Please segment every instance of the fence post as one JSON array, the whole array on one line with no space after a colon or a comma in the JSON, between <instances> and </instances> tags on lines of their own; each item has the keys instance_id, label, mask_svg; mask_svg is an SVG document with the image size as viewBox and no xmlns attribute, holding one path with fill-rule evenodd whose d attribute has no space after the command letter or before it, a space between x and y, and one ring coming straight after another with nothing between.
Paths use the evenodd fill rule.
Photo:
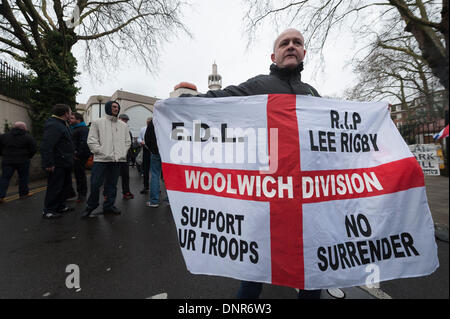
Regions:
<instances>
[{"instance_id":1,"label":"fence post","mask_svg":"<svg viewBox=\"0 0 450 319\"><path fill-rule=\"evenodd\" d=\"M0 93L8 97L19 100L25 102L29 102L30 92L30 88L26 85L28 80L28 76L8 65L8 63L0 60Z\"/></svg>"}]
</instances>

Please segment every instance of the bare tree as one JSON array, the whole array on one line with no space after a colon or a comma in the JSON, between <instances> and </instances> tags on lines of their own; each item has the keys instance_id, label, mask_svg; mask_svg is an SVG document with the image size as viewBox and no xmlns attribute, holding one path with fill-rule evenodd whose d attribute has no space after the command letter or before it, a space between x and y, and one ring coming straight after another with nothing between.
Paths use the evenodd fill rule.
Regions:
<instances>
[{"instance_id":1,"label":"bare tree","mask_svg":"<svg viewBox=\"0 0 450 319\"><path fill-rule=\"evenodd\" d=\"M75 97L79 89L75 86L78 64L72 53L74 45L79 42L84 42L86 51L84 62L90 70L99 62L116 66L123 57L130 56L136 59L151 72L156 60L161 43L165 41L177 31L181 30L188 33L180 18L182 2L175 0L113 0L107 1L85 0L19 0L13 1L1 0L0 9L0 53L4 53L23 63L27 68L33 71L32 90L32 118L38 129L36 133L40 133L43 120L48 114L50 106L56 103L65 103L75 107Z\"/></svg>"},{"instance_id":2,"label":"bare tree","mask_svg":"<svg viewBox=\"0 0 450 319\"><path fill-rule=\"evenodd\" d=\"M416 98L423 97L427 108L427 117L434 118L442 116L434 107L435 92L443 89L438 80L431 71L416 45L412 35L404 33L398 22L394 20L376 34L377 40L370 45L366 54L353 61L354 71L358 76L358 82L352 89L347 92L347 97L351 99L366 100L378 100L387 99L394 103L400 103L403 110L408 110L410 102Z\"/></svg>"},{"instance_id":3,"label":"bare tree","mask_svg":"<svg viewBox=\"0 0 450 319\"><path fill-rule=\"evenodd\" d=\"M383 49L379 44L370 54L366 59L360 60L354 69L359 79L352 89L346 91L346 98L354 100L387 100L394 104L401 104L401 109L406 111L408 119L413 119L419 115L424 119L430 120L442 117L442 110L435 107L435 93L443 89L436 77L434 76L429 68L421 59L416 56L408 54L402 51L397 51L390 49ZM424 105L426 108L426 112L422 114L417 113L412 107L411 102L415 99L420 97L424 99Z\"/></svg>"},{"instance_id":4,"label":"bare tree","mask_svg":"<svg viewBox=\"0 0 450 319\"><path fill-rule=\"evenodd\" d=\"M46 58L51 55L49 45L46 41L46 36L50 33L55 33L61 35L62 55L70 52L75 44L80 41L85 42L86 52L86 57L84 61L88 66L93 66L95 62L110 62L117 63L117 58L127 55L136 58L151 71L158 54L158 50L162 42L167 40L171 34L180 29L188 33L180 18L182 2L173 0L128 0L106 1L73 0L35 1L29 0L13 1L2 0L0 7L0 52L6 53L23 62L28 57L33 58L39 56Z\"/></svg>"},{"instance_id":5,"label":"bare tree","mask_svg":"<svg viewBox=\"0 0 450 319\"><path fill-rule=\"evenodd\" d=\"M449 53L448 44L449 40L448 25L448 0L436 1L408 0L325 0L302 0L298 1L274 0L244 0L248 5L246 16L247 33L251 40L261 26L266 21L277 27L296 26L302 29L305 34L307 43L315 45L314 49L321 51L331 31L344 27L351 28L356 36L361 36L361 30L374 30L385 24L387 20L394 19L402 21L405 33L412 35L416 44L420 49L421 56L448 92L448 63ZM363 37L358 37L358 42L367 43L376 40L363 35Z\"/></svg>"}]
</instances>

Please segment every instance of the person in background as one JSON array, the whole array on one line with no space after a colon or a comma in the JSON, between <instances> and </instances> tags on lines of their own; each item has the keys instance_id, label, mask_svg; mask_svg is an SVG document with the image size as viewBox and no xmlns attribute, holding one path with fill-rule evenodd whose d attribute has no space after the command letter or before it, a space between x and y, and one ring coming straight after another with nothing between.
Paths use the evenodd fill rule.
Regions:
<instances>
[{"instance_id":1,"label":"person in background","mask_svg":"<svg viewBox=\"0 0 450 319\"><path fill-rule=\"evenodd\" d=\"M87 142L90 149L94 156L94 162L91 172L91 182L90 193L87 204L81 218L96 217L92 213L99 205L100 186L104 185L104 190L105 200L103 203L103 214L119 214L122 212L114 206L117 192L117 183L120 172L120 163L127 161L127 152L131 145L131 141L128 126L122 121L118 120L118 115L120 111L120 104L114 101L108 101L105 105L105 116L93 122L90 128Z\"/></svg>"},{"instance_id":2,"label":"person in background","mask_svg":"<svg viewBox=\"0 0 450 319\"><path fill-rule=\"evenodd\" d=\"M130 162L130 166L133 167L137 166L136 159L136 158L139 153L140 149L140 145L137 141L137 137L133 137L132 144L131 149L130 147L131 153Z\"/></svg>"},{"instance_id":3,"label":"person in background","mask_svg":"<svg viewBox=\"0 0 450 319\"><path fill-rule=\"evenodd\" d=\"M145 136L145 143L150 151L151 155L151 162L150 166L151 170L150 185L150 195L149 200L146 204L146 206L153 207L155 208L159 206L160 188L160 180L162 169L161 163L161 159L158 148L156 138L154 125L152 120L151 120L146 131Z\"/></svg>"},{"instance_id":4,"label":"person in background","mask_svg":"<svg viewBox=\"0 0 450 319\"><path fill-rule=\"evenodd\" d=\"M74 150L71 133L68 124L71 114L71 110L69 106L65 104L56 104L53 108L51 117L46 121L41 146L42 168L46 171L47 177L47 189L44 202L43 217L48 219L61 217L63 213L73 210L75 208L66 206L67 195L72 187L71 172L73 164Z\"/></svg>"},{"instance_id":5,"label":"person in background","mask_svg":"<svg viewBox=\"0 0 450 319\"><path fill-rule=\"evenodd\" d=\"M150 118L147 118L147 126L141 128L138 139L138 144L139 142L142 147L142 162L141 166L142 170L144 188L139 192L142 194L147 194L149 190L149 177L151 161L150 160L150 151L147 146L145 142L145 137L146 131L150 122L152 119L152 117L148 117Z\"/></svg>"},{"instance_id":6,"label":"person in background","mask_svg":"<svg viewBox=\"0 0 450 319\"><path fill-rule=\"evenodd\" d=\"M131 160L132 156L133 149L131 145L127 153L126 162L121 162L120 165L120 173L122 184L122 189L123 199L133 199L134 195L130 192L129 179L129 164ZM129 119L128 115L124 113L119 115L119 119L125 123L126 124L128 123ZM131 132L129 130L130 140L133 141L133 137Z\"/></svg>"},{"instance_id":7,"label":"person in background","mask_svg":"<svg viewBox=\"0 0 450 319\"><path fill-rule=\"evenodd\" d=\"M74 145L74 162L73 169L76 181L77 187L77 194L78 192L77 202L82 202L86 199L87 193L86 163L91 154L90 150L87 144L87 138L89 133L89 129L84 122L83 115L79 113L73 113L70 118L70 122L72 130L72 138Z\"/></svg>"},{"instance_id":8,"label":"person in background","mask_svg":"<svg viewBox=\"0 0 450 319\"><path fill-rule=\"evenodd\" d=\"M0 154L2 157L2 176L0 179L0 203L4 202L4 198L6 195L10 180L16 170L19 177L19 198L23 199L31 196L29 193L29 182L30 160L35 155L37 148L35 140L27 130L27 126L24 122L18 121L14 123L12 130L0 136Z\"/></svg>"}]
</instances>

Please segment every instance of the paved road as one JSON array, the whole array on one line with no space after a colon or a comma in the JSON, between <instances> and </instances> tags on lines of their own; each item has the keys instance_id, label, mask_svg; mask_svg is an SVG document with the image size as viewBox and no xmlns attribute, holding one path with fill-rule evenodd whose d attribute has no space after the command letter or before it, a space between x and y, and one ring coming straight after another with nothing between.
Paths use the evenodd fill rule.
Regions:
<instances>
[{"instance_id":1,"label":"paved road","mask_svg":"<svg viewBox=\"0 0 450 319\"><path fill-rule=\"evenodd\" d=\"M234 298L240 281L220 277L190 274L186 269L177 240L175 225L170 211L170 207L163 205L156 209L145 207L146 196L138 194L142 183L134 168L131 172L132 188L135 198L127 201L119 198L115 204L124 212L119 216L100 216L94 219L84 220L79 219L85 204L76 204L76 210L57 220L45 220L41 218L42 204L45 192L35 183L37 192L31 197L25 200L15 200L13 196L9 196L10 201L0 205L0 298L148 298L153 296L186 299L196 298L200 299L209 298L215 299ZM376 293L378 297L409 298L449 298L448 268L448 242L438 241L441 267L431 276L390 281L381 284L381 290L373 290L369 293L358 287L343 289L348 299L372 299ZM295 299L296 291L291 288L265 285L261 298L286 299ZM78 266L80 271L80 289L67 289L66 278L73 273L73 269L66 272L66 267L73 264ZM324 291L322 297L328 299L333 298ZM447 213L448 211L448 190L447 192Z\"/></svg>"}]
</instances>

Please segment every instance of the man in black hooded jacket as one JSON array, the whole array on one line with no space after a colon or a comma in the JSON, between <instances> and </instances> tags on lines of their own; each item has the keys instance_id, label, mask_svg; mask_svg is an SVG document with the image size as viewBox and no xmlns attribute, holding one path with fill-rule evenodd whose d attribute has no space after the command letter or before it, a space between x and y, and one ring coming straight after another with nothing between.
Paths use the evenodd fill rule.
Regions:
<instances>
[{"instance_id":1,"label":"man in black hooded jacket","mask_svg":"<svg viewBox=\"0 0 450 319\"><path fill-rule=\"evenodd\" d=\"M267 94L284 94L309 95L319 97L319 93L310 85L301 81L301 72L303 69L303 62L306 52L304 45L304 37L297 29L287 29L280 34L275 41L271 58L273 63L270 67L270 75L259 75L248 80L236 86L232 85L222 90L211 90L204 94L196 95L199 97L208 97L212 98L217 97L260 95ZM237 296L240 299L254 299L258 298L262 290L262 283L242 281ZM303 299L320 299L321 290L300 290L298 294L298 298ZM180 97L188 97L193 95L184 94Z\"/></svg>"},{"instance_id":2,"label":"man in black hooded jacket","mask_svg":"<svg viewBox=\"0 0 450 319\"><path fill-rule=\"evenodd\" d=\"M43 218L54 218L61 217L63 213L73 209L66 206L65 203L67 195L72 187L71 172L73 164L74 150L71 133L68 124L71 114L71 110L69 106L64 104L56 104L53 108L52 115L46 122L44 128L44 132L41 144L41 148L42 168L47 172L47 189L44 203Z\"/></svg>"},{"instance_id":3,"label":"man in black hooded jacket","mask_svg":"<svg viewBox=\"0 0 450 319\"><path fill-rule=\"evenodd\" d=\"M83 115L79 113L75 112L71 116L70 122L72 131L72 138L74 146L74 164L73 169L76 180L77 190L78 195L77 202L81 202L84 201L87 195L87 181L85 169L88 158L92 155L88 146L87 141L89 130L84 121Z\"/></svg>"},{"instance_id":4,"label":"man in black hooded jacket","mask_svg":"<svg viewBox=\"0 0 450 319\"><path fill-rule=\"evenodd\" d=\"M36 143L32 136L28 132L25 122L14 122L14 127L8 132L0 136L0 154L2 157L2 176L0 179L0 204L4 201L11 177L16 169L19 177L19 194L20 198L26 198L29 194L28 181L29 183L29 176L30 160L36 152Z\"/></svg>"}]
</instances>

